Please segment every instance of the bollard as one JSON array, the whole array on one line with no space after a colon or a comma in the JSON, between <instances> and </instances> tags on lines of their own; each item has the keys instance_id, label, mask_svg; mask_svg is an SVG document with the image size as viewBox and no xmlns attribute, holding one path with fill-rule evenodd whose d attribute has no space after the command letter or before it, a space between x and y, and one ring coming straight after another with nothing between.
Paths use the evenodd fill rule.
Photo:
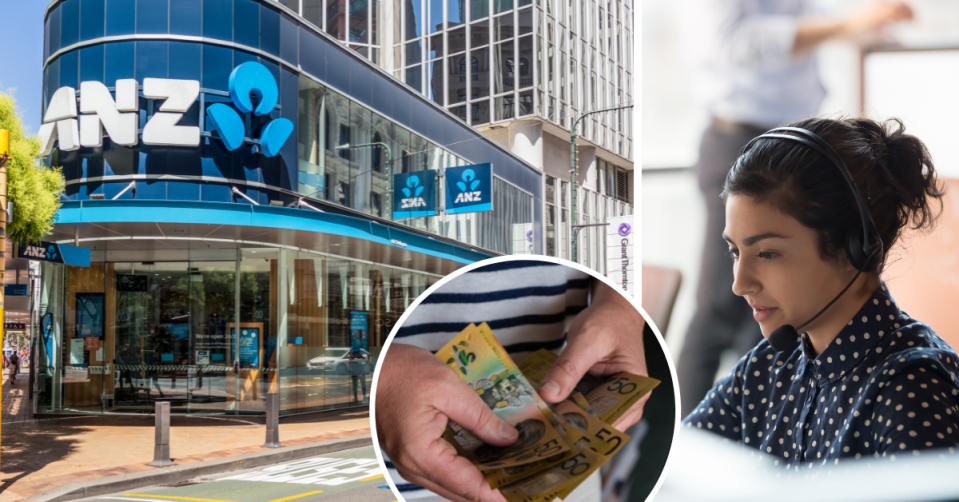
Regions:
<instances>
[{"instance_id":1,"label":"bollard","mask_svg":"<svg viewBox=\"0 0 959 502\"><path fill-rule=\"evenodd\" d=\"M163 467L175 464L170 458L169 437L170 413L170 402L155 402L155 445L154 460L147 465L158 467Z\"/></svg>"},{"instance_id":2,"label":"bollard","mask_svg":"<svg viewBox=\"0 0 959 502\"><path fill-rule=\"evenodd\" d=\"M279 393L271 392L266 393L266 441L263 448L278 448L283 446L279 441L279 431L278 427L279 413Z\"/></svg>"}]
</instances>

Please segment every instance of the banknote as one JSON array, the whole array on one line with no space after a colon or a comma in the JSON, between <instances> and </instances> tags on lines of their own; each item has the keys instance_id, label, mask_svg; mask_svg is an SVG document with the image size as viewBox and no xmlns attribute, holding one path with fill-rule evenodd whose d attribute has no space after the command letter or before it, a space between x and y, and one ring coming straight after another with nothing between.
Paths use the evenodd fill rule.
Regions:
<instances>
[{"instance_id":1,"label":"banknote","mask_svg":"<svg viewBox=\"0 0 959 502\"><path fill-rule=\"evenodd\" d=\"M569 399L554 406L554 411L567 425L564 436L572 450L532 464L488 471L484 473L491 487L496 488L517 482L545 470L564 463L579 454L584 448L588 448L601 455L604 461L617 452L622 445L628 440L629 436L621 432L590 414Z\"/></svg>"},{"instance_id":2,"label":"banknote","mask_svg":"<svg viewBox=\"0 0 959 502\"><path fill-rule=\"evenodd\" d=\"M559 357L545 349L541 349L528 356L519 363L518 367L534 387L537 391L539 385L546 376ZM575 390L585 395L600 385L602 381L588 374L586 374L576 385Z\"/></svg>"},{"instance_id":3,"label":"banknote","mask_svg":"<svg viewBox=\"0 0 959 502\"><path fill-rule=\"evenodd\" d=\"M588 413L593 416L597 416L596 412L592 408L588 401L583 394L577 391L575 391L571 394L570 398L574 403Z\"/></svg>"},{"instance_id":4,"label":"banknote","mask_svg":"<svg viewBox=\"0 0 959 502\"><path fill-rule=\"evenodd\" d=\"M500 488L501 492L509 502L548 502L569 493L617 452L629 437L590 415L570 401L565 401L556 407L556 412L564 418L586 428L586 432L575 442L576 454L552 465L547 468Z\"/></svg>"},{"instance_id":5,"label":"banknote","mask_svg":"<svg viewBox=\"0 0 959 502\"><path fill-rule=\"evenodd\" d=\"M590 392L585 396L589 404L598 417L607 424L611 424L628 411L637 401L650 392L661 382L652 378L640 376L628 373L620 373L614 375Z\"/></svg>"},{"instance_id":6,"label":"banknote","mask_svg":"<svg viewBox=\"0 0 959 502\"><path fill-rule=\"evenodd\" d=\"M545 459L570 450L570 447L554 426L559 420L542 400L494 336L488 325L484 323L478 327L471 324L435 354L438 358L446 363L486 404L497 416L516 428L520 438L513 444L503 448L484 443L463 427L451 421L444 437L481 470L519 465Z\"/></svg>"}]
</instances>

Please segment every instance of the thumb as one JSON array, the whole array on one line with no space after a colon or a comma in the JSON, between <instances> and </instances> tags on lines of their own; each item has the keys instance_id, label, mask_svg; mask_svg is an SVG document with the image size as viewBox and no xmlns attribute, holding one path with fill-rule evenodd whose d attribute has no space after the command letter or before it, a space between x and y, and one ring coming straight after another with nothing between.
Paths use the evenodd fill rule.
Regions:
<instances>
[{"instance_id":1,"label":"thumb","mask_svg":"<svg viewBox=\"0 0 959 502\"><path fill-rule=\"evenodd\" d=\"M568 344L541 383L538 390L541 397L547 402L556 403L566 399L590 368L602 360L608 351L602 342L587 336L570 337Z\"/></svg>"},{"instance_id":2,"label":"thumb","mask_svg":"<svg viewBox=\"0 0 959 502\"><path fill-rule=\"evenodd\" d=\"M494 414L487 404L468 386L459 381L447 387L445 394L446 398L437 408L450 419L471 432L483 441L496 446L506 446L515 442L518 438L518 433L515 428Z\"/></svg>"}]
</instances>

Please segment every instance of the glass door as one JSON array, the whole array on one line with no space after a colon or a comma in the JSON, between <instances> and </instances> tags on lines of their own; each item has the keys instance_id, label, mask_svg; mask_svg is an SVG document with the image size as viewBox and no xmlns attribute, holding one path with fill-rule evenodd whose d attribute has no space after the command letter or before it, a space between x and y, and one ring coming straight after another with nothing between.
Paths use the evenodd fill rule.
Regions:
<instances>
[{"instance_id":1,"label":"glass door","mask_svg":"<svg viewBox=\"0 0 959 502\"><path fill-rule=\"evenodd\" d=\"M236 348L235 340L236 280L236 257L230 261L190 261L189 266L189 310L184 314L190 330L190 347L186 356L187 364L195 368L189 377L191 384L188 412L192 414L230 414L239 413L237 397L246 391L242 374L238 378L234 355ZM224 250L223 257L236 254L236 250Z\"/></svg>"}]
</instances>

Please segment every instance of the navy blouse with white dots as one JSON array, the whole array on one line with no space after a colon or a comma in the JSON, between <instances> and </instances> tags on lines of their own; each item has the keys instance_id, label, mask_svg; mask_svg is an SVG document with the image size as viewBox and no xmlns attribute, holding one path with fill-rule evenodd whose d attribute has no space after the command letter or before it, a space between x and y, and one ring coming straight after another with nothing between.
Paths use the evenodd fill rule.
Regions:
<instances>
[{"instance_id":1,"label":"navy blouse with white dots","mask_svg":"<svg viewBox=\"0 0 959 502\"><path fill-rule=\"evenodd\" d=\"M802 465L823 465L847 457L913 455L925 448L956 447L959 443L959 366L956 353L927 325L913 319L899 309L883 284L821 354L815 356L807 336L802 335L802 344L792 351L776 352L764 339L741 360L730 374L718 382L696 409L684 421L685 426L702 428L773 455L775 464L797 469Z\"/></svg>"}]
</instances>

